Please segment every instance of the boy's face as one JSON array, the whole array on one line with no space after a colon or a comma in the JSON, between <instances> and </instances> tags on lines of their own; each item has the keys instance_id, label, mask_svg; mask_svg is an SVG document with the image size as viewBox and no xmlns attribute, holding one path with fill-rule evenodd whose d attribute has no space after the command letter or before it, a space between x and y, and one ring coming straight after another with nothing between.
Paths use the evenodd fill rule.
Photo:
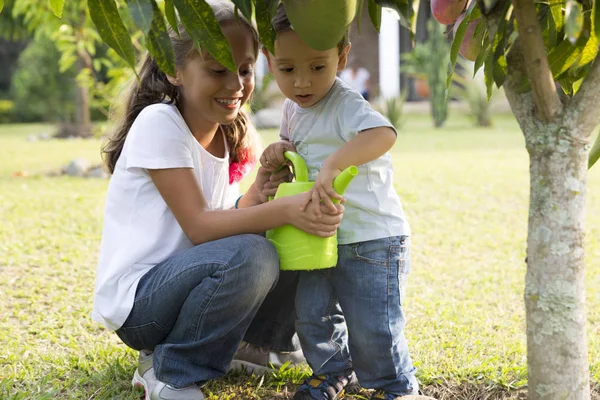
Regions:
<instances>
[{"instance_id":1,"label":"boy's face","mask_svg":"<svg viewBox=\"0 0 600 400\"><path fill-rule=\"evenodd\" d=\"M345 48L341 55L336 47L325 51L314 50L301 40L295 31L290 30L279 34L275 42L275 55L266 53L270 72L273 74L282 93L288 98L304 108L309 107L319 102L329 91L334 83L337 72L345 68L347 56L350 46Z\"/></svg>"}]
</instances>

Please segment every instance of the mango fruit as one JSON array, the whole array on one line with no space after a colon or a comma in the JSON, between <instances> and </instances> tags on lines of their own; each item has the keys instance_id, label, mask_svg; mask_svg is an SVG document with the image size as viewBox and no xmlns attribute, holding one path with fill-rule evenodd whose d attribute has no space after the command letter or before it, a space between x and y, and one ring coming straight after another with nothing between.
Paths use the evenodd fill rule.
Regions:
<instances>
[{"instance_id":1,"label":"mango fruit","mask_svg":"<svg viewBox=\"0 0 600 400\"><path fill-rule=\"evenodd\" d=\"M467 5L467 0L431 0L430 4L433 17L439 22L443 24L448 25L454 23L460 15Z\"/></svg>"},{"instance_id":2,"label":"mango fruit","mask_svg":"<svg viewBox=\"0 0 600 400\"><path fill-rule=\"evenodd\" d=\"M470 22L467 28L462 42L460 46L459 53L466 59L470 61L475 61L478 55L479 47L474 39L474 35L477 23L480 21L477 19L471 22ZM454 25L453 30L454 35L456 35L456 32L460 24L463 20L465 15L461 14Z\"/></svg>"},{"instance_id":3,"label":"mango fruit","mask_svg":"<svg viewBox=\"0 0 600 400\"><path fill-rule=\"evenodd\" d=\"M323 51L335 48L337 44L342 38L356 14L357 4L357 0L283 0L283 5L289 20L294 30L306 44L316 50Z\"/></svg>"}]
</instances>

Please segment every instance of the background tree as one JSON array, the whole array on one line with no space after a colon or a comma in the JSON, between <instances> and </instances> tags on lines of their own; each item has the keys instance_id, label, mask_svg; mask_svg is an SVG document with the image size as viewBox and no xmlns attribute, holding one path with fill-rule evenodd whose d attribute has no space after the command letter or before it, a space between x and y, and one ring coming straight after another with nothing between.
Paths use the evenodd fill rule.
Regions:
<instances>
[{"instance_id":1,"label":"background tree","mask_svg":"<svg viewBox=\"0 0 600 400\"><path fill-rule=\"evenodd\" d=\"M600 119L596 109L600 98L600 62L597 57L600 34L600 0L552 0L545 2L530 0L472 0L465 11L466 1L437 0L431 6L447 8L433 13L446 24L459 19L451 51L450 75L460 50L468 57L475 55L475 72L483 66L489 97L493 85L503 87L514 114L524 134L530 161L530 203L527 248L527 267L525 295L527 327L529 399L563 399L590 400L584 283L584 236L586 181L587 168L600 156L600 145L597 141L590 154L592 134ZM404 26L413 27L414 11L404 0L328 0L325 13L322 2L315 0L282 0L288 11L302 10L302 16L290 14L290 20L314 28L310 35L299 35L316 49L337 42L340 32L366 3L374 26L379 30L382 6L395 8ZM209 7L204 0L164 0L164 15L172 26L176 26L175 9L178 13L187 32L225 66L235 69L227 44ZM117 2L110 0L88 0L89 11L102 39L133 67L135 59L130 35L118 12ZM173 70L172 50L165 38L166 25L155 0L126 0L137 13L133 20L147 38L148 48L167 73ZM274 35L268 21L280 0L232 0L246 17L255 16L264 45L272 51ZM54 10L62 7L63 0L50 0Z\"/></svg>"},{"instance_id":2,"label":"background tree","mask_svg":"<svg viewBox=\"0 0 600 400\"><path fill-rule=\"evenodd\" d=\"M56 136L73 136L88 137L92 135L91 110L96 109L108 114L106 97L110 96L116 91L116 87L124 81L129 74L124 68L128 65L112 50L108 51L91 20L87 11L87 1L80 0L67 2L63 5L56 1L42 2L35 0L18 0L11 3L10 11L13 19L20 20L33 37L34 42L50 44L56 47L59 53L58 67L61 73L73 70L76 86L74 108L75 124L62 123ZM70 115L63 115L61 120L68 121ZM69 92L68 86L58 90ZM45 66L46 70L53 66Z\"/></svg>"}]
</instances>

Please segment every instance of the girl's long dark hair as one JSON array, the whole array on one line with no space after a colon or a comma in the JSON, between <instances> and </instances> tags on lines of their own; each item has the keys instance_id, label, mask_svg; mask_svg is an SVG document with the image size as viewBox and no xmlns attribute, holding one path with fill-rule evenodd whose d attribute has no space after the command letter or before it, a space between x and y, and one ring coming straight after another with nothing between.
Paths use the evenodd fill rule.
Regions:
<instances>
[{"instance_id":1,"label":"girl's long dark hair","mask_svg":"<svg viewBox=\"0 0 600 400\"><path fill-rule=\"evenodd\" d=\"M174 104L181 110L179 90L169 82L165 73L161 71L154 59L148 53L144 59L139 70L139 79L134 79L127 93L123 113L119 120L115 131L107 140L102 149L103 158L110 173L114 172L116 164L121 154L128 133L134 121L142 110L147 106L163 102L170 104ZM239 162L248 149L252 149L256 145L254 136L250 128L248 118L241 109L231 125L220 125L225 134L229 149L230 162ZM255 49L255 57L257 56L259 44L257 31L241 14L236 15L232 1L210 1L217 20L221 26L229 21L244 24L252 32ZM183 68L187 60L196 51L193 41L180 24L179 29L180 37L170 28L169 33L175 55L175 68Z\"/></svg>"}]
</instances>

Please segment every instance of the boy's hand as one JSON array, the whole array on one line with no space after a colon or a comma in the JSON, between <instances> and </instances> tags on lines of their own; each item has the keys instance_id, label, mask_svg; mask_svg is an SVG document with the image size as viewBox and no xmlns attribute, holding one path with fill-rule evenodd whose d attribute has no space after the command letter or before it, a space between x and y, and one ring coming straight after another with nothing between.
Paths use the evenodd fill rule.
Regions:
<instances>
[{"instance_id":1,"label":"boy's hand","mask_svg":"<svg viewBox=\"0 0 600 400\"><path fill-rule=\"evenodd\" d=\"M274 172L278 170L282 167L287 165L288 163L287 159L283 156L286 151L296 151L295 147L292 143L282 140L277 142L270 144L263 152L260 158L260 163L265 169L269 171Z\"/></svg>"},{"instance_id":2,"label":"boy's hand","mask_svg":"<svg viewBox=\"0 0 600 400\"><path fill-rule=\"evenodd\" d=\"M323 165L313 186L306 197L304 202L301 206L301 210L305 210L310 201L316 205L322 202L324 206L332 212L336 212L337 208L332 201L332 198L343 202L344 200L343 196L339 195L333 188L333 180L342 172L336 168L331 168L325 165ZM320 218L321 212L320 207L315 207L316 216Z\"/></svg>"}]
</instances>

